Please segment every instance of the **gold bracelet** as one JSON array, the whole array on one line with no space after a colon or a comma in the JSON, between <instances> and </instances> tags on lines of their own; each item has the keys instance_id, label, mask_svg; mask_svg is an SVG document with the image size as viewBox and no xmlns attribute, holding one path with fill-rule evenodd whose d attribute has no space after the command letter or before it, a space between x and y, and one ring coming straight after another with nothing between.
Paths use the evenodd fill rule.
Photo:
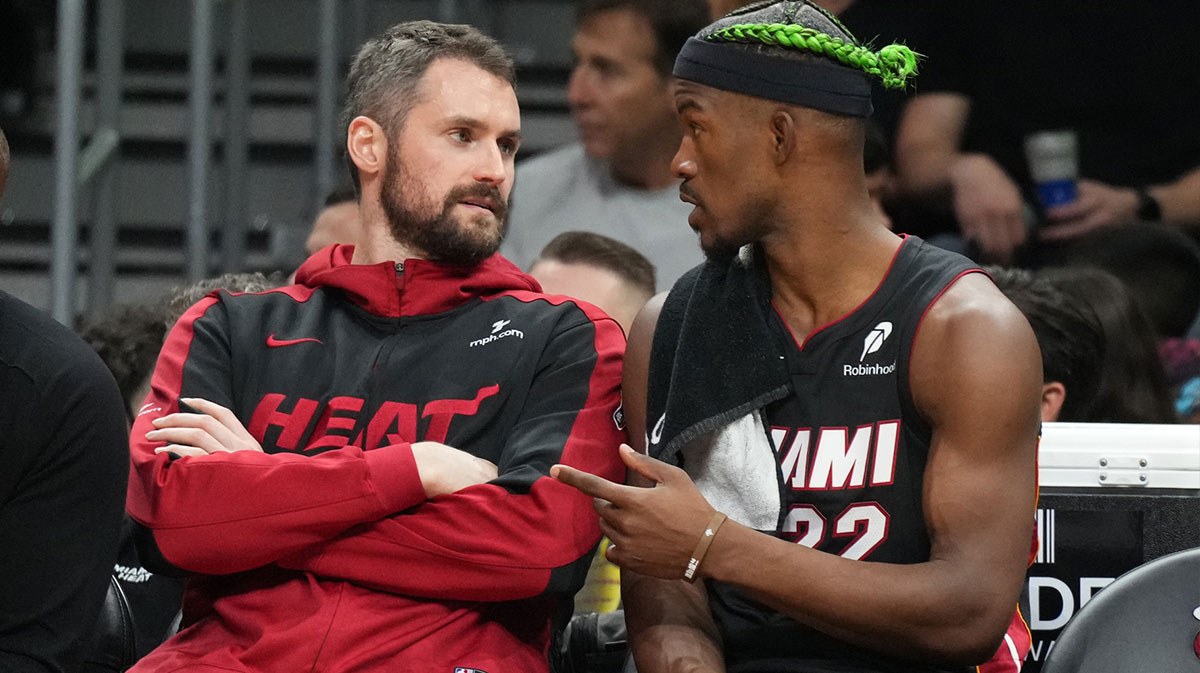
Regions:
<instances>
[{"instance_id":1,"label":"gold bracelet","mask_svg":"<svg viewBox=\"0 0 1200 673\"><path fill-rule=\"evenodd\" d=\"M704 559L717 531L727 518L725 514L718 511L714 513L698 543L683 575L683 579L689 583L693 583L700 565Z\"/></svg>"}]
</instances>

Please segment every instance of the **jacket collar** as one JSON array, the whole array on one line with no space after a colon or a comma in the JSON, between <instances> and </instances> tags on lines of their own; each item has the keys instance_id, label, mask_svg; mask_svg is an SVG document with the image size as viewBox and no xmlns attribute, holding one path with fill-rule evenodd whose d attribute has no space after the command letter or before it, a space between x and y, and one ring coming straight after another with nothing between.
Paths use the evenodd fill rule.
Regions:
<instances>
[{"instance_id":1,"label":"jacket collar","mask_svg":"<svg viewBox=\"0 0 1200 673\"><path fill-rule=\"evenodd\" d=\"M388 317L431 315L449 310L472 299L517 290L541 292L540 284L499 254L495 254L476 265L460 265L417 259L404 260L402 268L392 261L366 265L351 264L354 245L333 245L320 250L307 260L297 271L296 283L314 288L329 287L341 290L351 301L372 314Z\"/></svg>"}]
</instances>

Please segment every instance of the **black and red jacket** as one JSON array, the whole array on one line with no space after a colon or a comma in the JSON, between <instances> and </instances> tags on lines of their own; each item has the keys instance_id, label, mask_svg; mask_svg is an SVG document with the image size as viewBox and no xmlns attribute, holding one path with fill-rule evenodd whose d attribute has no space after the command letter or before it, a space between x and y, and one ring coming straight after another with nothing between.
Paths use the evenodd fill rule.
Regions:
<instances>
[{"instance_id":1,"label":"black and red jacket","mask_svg":"<svg viewBox=\"0 0 1200 673\"><path fill-rule=\"evenodd\" d=\"M239 671L447 671L462 668L497 673L545 670L551 620L579 586L600 532L590 499L546 476L551 465L560 462L619 481L624 473L616 448L624 436L617 423L623 334L615 322L590 305L542 294L536 282L498 255L472 268L414 260L399 264L352 265L350 246L335 246L319 252L299 270L295 286L257 294L214 293L190 309L171 331L158 362L150 394L134 423L128 510L148 530L165 560L191 573L182 632L141 662L137 670L167 670L186 663ZM266 451L171 459L144 437L154 418L177 411L179 397L202 397L232 409ZM440 441L496 463L499 479L426 501L409 442Z\"/></svg>"}]
</instances>

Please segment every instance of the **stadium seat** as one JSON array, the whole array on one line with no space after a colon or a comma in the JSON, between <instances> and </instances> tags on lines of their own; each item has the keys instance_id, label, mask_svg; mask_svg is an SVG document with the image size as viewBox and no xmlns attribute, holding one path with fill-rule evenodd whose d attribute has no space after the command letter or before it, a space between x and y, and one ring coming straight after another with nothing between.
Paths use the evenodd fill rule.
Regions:
<instances>
[{"instance_id":1,"label":"stadium seat","mask_svg":"<svg viewBox=\"0 0 1200 673\"><path fill-rule=\"evenodd\" d=\"M1042 673L1063 673L1200 672L1200 547L1158 558L1125 573L1091 599L1064 627L1042 667Z\"/></svg>"},{"instance_id":2,"label":"stadium seat","mask_svg":"<svg viewBox=\"0 0 1200 673\"><path fill-rule=\"evenodd\" d=\"M84 673L116 673L126 670L136 662L135 635L132 614L126 598L115 576L111 576L107 592L88 645L84 653L83 664L80 670Z\"/></svg>"}]
</instances>

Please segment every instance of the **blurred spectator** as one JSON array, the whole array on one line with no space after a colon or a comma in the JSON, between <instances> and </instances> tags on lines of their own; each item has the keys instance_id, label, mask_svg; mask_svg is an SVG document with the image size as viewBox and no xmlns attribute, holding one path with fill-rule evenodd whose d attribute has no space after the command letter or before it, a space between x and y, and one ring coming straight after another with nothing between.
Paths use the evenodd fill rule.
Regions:
<instances>
[{"instance_id":1,"label":"blurred spectator","mask_svg":"<svg viewBox=\"0 0 1200 673\"><path fill-rule=\"evenodd\" d=\"M655 293L655 270L651 262L631 247L608 237L588 232L566 232L554 238L542 251L538 259L529 270L530 275L537 279L546 293L566 295L595 305L617 321L627 335L636 314Z\"/></svg>"},{"instance_id":2,"label":"blurred spectator","mask_svg":"<svg viewBox=\"0 0 1200 673\"><path fill-rule=\"evenodd\" d=\"M920 50L927 55L916 93L902 115L896 145L897 166L903 191L954 219L941 218L941 227L953 229L955 219L963 237L987 260L1038 262L1105 228L1129 225L1136 221L1160 221L1176 225L1200 225L1200 126L1188 123L1200 103L1200 74L1182 54L1200 20L1200 2L1121 3L1025 0L995 3L936 0L938 23L923 32ZM1035 194L1023 147L1031 133L1070 128L1077 136L1079 170L1078 197L1071 203L1043 209ZM1168 250L1178 238L1176 231L1146 228L1142 235ZM937 214L931 209L921 221L932 222ZM1042 225L1031 247L1032 226Z\"/></svg>"},{"instance_id":3,"label":"blurred spectator","mask_svg":"<svg viewBox=\"0 0 1200 673\"><path fill-rule=\"evenodd\" d=\"M1090 306L1028 270L992 267L987 270L999 288L1025 316L1033 329L1041 352L1044 379L1041 411L1042 421L1091 421L1096 390L1101 380L1105 337L1100 320Z\"/></svg>"},{"instance_id":4,"label":"blurred spectator","mask_svg":"<svg viewBox=\"0 0 1200 673\"><path fill-rule=\"evenodd\" d=\"M277 288L287 284L283 275L278 273L267 275L256 272L249 273L229 273L201 280L191 285L175 289L168 301L163 316L165 327L169 329L190 308L206 296L217 290L225 290L231 293L257 293Z\"/></svg>"},{"instance_id":5,"label":"blurred spectator","mask_svg":"<svg viewBox=\"0 0 1200 673\"><path fill-rule=\"evenodd\" d=\"M142 401L149 391L149 379L168 328L163 319L164 307L161 301L148 304L130 304L117 307L85 326L81 332L82 338L96 351L116 380L126 407L127 417L131 425Z\"/></svg>"},{"instance_id":6,"label":"blurred spectator","mask_svg":"<svg viewBox=\"0 0 1200 673\"><path fill-rule=\"evenodd\" d=\"M1126 287L1132 299L1149 319L1158 338L1181 337L1187 334L1200 308L1200 247L1178 232L1166 241L1148 225L1106 229L1079 241L1068 250L1062 261L1070 265L1099 268L1117 277Z\"/></svg>"},{"instance_id":7,"label":"blurred spectator","mask_svg":"<svg viewBox=\"0 0 1200 673\"><path fill-rule=\"evenodd\" d=\"M640 251L655 264L664 290L685 271L703 260L696 238L686 221L693 207L679 200L678 181L670 164L682 138L672 95L672 66L682 43L708 23L707 9L702 0L587 0L579 10L573 48L577 60L568 85L568 100L583 142L525 161L518 168L512 203L511 229L501 252L520 266L527 267L546 243L564 231L591 231L610 236Z\"/></svg>"},{"instance_id":8,"label":"blurred spectator","mask_svg":"<svg viewBox=\"0 0 1200 673\"><path fill-rule=\"evenodd\" d=\"M1097 269L1065 267L1042 270L1039 274L1049 285L1063 292L1077 305L1090 307L1098 319L1104 333L1104 343L1100 363L1100 374L1086 420L1094 422L1149 423L1175 423L1177 419L1162 364L1158 355L1158 344L1153 328L1118 277Z\"/></svg>"},{"instance_id":9,"label":"blurred spectator","mask_svg":"<svg viewBox=\"0 0 1200 673\"><path fill-rule=\"evenodd\" d=\"M128 467L127 428L117 387L97 356L70 330L34 308L0 290L0 446L0 546L6 560L0 578L0 671L72 671L80 654L78 641L88 635L105 595L116 554Z\"/></svg>"},{"instance_id":10,"label":"blurred spectator","mask_svg":"<svg viewBox=\"0 0 1200 673\"><path fill-rule=\"evenodd\" d=\"M30 306L0 290L0 454L0 544L5 560L0 586L0 670L57 672L74 668L81 653L79 649L103 602L116 550L128 470L127 432L117 386L98 358L72 331ZM0 130L0 195L7 175L8 153L4 134Z\"/></svg>"},{"instance_id":11,"label":"blurred spectator","mask_svg":"<svg viewBox=\"0 0 1200 673\"><path fill-rule=\"evenodd\" d=\"M1174 338L1165 340L1160 347L1160 355L1174 399L1174 408L1181 422L1190 423L1200 423L1200 338Z\"/></svg>"},{"instance_id":12,"label":"blurred spectator","mask_svg":"<svg viewBox=\"0 0 1200 673\"><path fill-rule=\"evenodd\" d=\"M347 186L338 189L328 195L324 202L324 208L318 213L305 244L306 253L310 256L325 247L336 243L345 244L353 244L357 242L359 227L358 199L353 187Z\"/></svg>"}]
</instances>

